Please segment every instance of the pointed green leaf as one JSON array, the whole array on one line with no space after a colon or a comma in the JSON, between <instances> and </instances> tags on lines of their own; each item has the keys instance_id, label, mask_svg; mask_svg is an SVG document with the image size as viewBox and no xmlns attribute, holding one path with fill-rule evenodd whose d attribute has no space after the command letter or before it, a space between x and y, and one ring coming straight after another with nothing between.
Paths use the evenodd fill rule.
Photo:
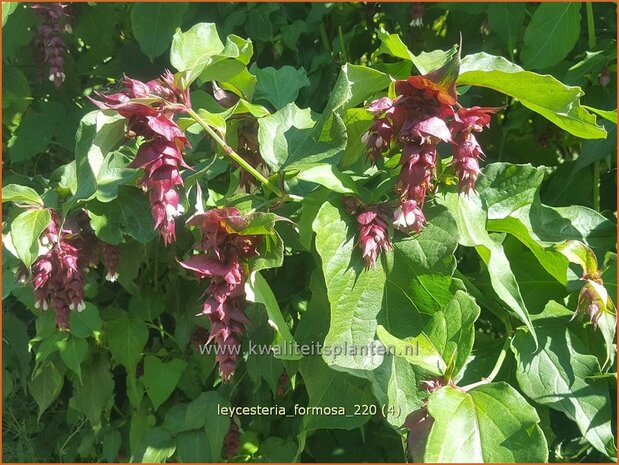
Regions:
<instances>
[{"instance_id":1,"label":"pointed green leaf","mask_svg":"<svg viewBox=\"0 0 619 465\"><path fill-rule=\"evenodd\" d=\"M144 374L141 379L146 388L147 395L151 400L155 409L158 409L161 404L167 400L177 386L181 376L187 365L185 361L178 359L171 360L170 362L163 362L158 358L154 356L147 356L144 360Z\"/></svg>"},{"instance_id":2,"label":"pointed green leaf","mask_svg":"<svg viewBox=\"0 0 619 465\"><path fill-rule=\"evenodd\" d=\"M464 85L487 87L515 98L521 102L524 106L540 114L563 129L579 137L587 139L605 138L607 134L603 127L598 125L595 116L587 112L580 104L580 98L584 92L578 87L566 86L550 75L541 75L527 71L503 58L487 54L483 52L466 56L462 59L460 73L457 84Z\"/></svg>"},{"instance_id":3,"label":"pointed green leaf","mask_svg":"<svg viewBox=\"0 0 619 465\"><path fill-rule=\"evenodd\" d=\"M45 209L35 209L33 210L27 210L19 214L12 222L10 234L12 243L20 259L26 267L30 267L37 257L46 251L40 246L39 238L42 232L46 229L49 224L51 217L49 210Z\"/></svg>"},{"instance_id":4,"label":"pointed green leaf","mask_svg":"<svg viewBox=\"0 0 619 465\"><path fill-rule=\"evenodd\" d=\"M369 370L377 367L382 361L382 357L368 349L375 345L376 317L381 307L385 277L382 260L378 260L374 268L365 269L361 252L356 245L357 230L354 218L344 210L341 199L331 199L324 203L314 220L313 229L316 234L316 247L321 259L331 310L331 322L329 331L324 341L325 345L342 348L346 345L353 346L358 350L365 348L369 351L365 355L344 353L336 357L325 356L325 362L346 368Z\"/></svg>"},{"instance_id":5,"label":"pointed green leaf","mask_svg":"<svg viewBox=\"0 0 619 465\"><path fill-rule=\"evenodd\" d=\"M599 362L595 356L590 354L583 342L569 330L567 318L549 318L536 323L539 345L537 350L523 328L518 330L512 342L512 349L517 361L516 376L520 387L527 396L537 402L564 413L577 424L584 437L599 451L610 456L615 453L611 421L611 407L607 383L603 380L592 380L588 378L600 372ZM552 301L547 307L547 311L553 308L565 309L560 305Z\"/></svg>"},{"instance_id":6,"label":"pointed green leaf","mask_svg":"<svg viewBox=\"0 0 619 465\"><path fill-rule=\"evenodd\" d=\"M505 382L484 385L467 392L448 386L434 392L429 398L428 409L434 421L425 449L424 462L480 462L493 463L516 462L545 462L548 458L548 447L543 433L539 425L540 420L536 411L517 391Z\"/></svg>"}]
</instances>

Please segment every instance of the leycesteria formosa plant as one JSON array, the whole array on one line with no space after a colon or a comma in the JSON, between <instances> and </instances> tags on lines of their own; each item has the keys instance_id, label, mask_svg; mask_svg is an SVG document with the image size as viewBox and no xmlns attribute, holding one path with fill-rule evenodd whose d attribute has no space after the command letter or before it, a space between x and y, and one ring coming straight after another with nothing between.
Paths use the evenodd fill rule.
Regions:
<instances>
[{"instance_id":1,"label":"leycesteria formosa plant","mask_svg":"<svg viewBox=\"0 0 619 465\"><path fill-rule=\"evenodd\" d=\"M3 188L3 202L11 202L3 235L8 266L19 282L4 285L37 319L28 338L36 356L34 378L23 381L36 400L40 418L60 395L65 378L72 383L71 399L57 406L89 425L79 450L102 446L111 460L152 461L274 461L319 460L321 447L333 440L323 429L384 438L402 460L437 462L545 462L557 423L570 423L570 431L594 457L612 457L616 451L609 398L616 388L615 229L610 220L587 206L553 207L542 203L540 191L547 170L539 164L484 163L505 148L486 136L514 129L508 117L521 122L533 111L576 138L601 139L607 135L594 116L609 113L580 105L581 92L550 76L527 71L501 57L481 53L461 57L461 47L415 55L398 36L379 29L373 38L381 47L363 57L363 65L344 64L322 108L299 108L295 102L306 79L293 67L263 68L251 63L254 44L232 33L222 42L213 23L200 23L173 36L168 70L144 80L122 75L113 89L97 83L82 99L87 111L76 134L75 160L55 171L40 189L10 183ZM62 4L36 4L41 42L54 85L65 83L63 33L49 18L65 18ZM435 8L418 3L407 6L414 35L427 29ZM152 66L160 66L157 40L143 45ZM270 407L268 421L255 411L250 419L242 408ZM293 27L280 35L285 43L294 35ZM132 31L139 43L144 32L139 26Z\"/></svg>"}]
</instances>

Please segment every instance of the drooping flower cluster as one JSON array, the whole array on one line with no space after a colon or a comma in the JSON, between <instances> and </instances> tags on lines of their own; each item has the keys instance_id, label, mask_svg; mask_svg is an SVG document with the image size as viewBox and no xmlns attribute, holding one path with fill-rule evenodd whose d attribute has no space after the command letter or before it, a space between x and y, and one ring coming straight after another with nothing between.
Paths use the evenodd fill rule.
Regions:
<instances>
[{"instance_id":1,"label":"drooping flower cluster","mask_svg":"<svg viewBox=\"0 0 619 465\"><path fill-rule=\"evenodd\" d=\"M410 26L419 28L423 26L423 19L425 6L423 2L411 2L411 20L409 24Z\"/></svg>"},{"instance_id":2,"label":"drooping flower cluster","mask_svg":"<svg viewBox=\"0 0 619 465\"><path fill-rule=\"evenodd\" d=\"M68 16L65 10L68 5L60 3L37 3L32 6L36 13L40 21L36 36L35 43L44 62L49 66L48 79L55 84L56 87L60 87L65 80L64 65L64 57L66 52L65 39L64 37L65 31L69 26L63 24Z\"/></svg>"},{"instance_id":3,"label":"drooping flower cluster","mask_svg":"<svg viewBox=\"0 0 619 465\"><path fill-rule=\"evenodd\" d=\"M51 221L41 235L39 240L42 246L49 248L48 252L37 258L32 267L31 272L32 284L34 288L35 306L44 310L53 308L56 314L56 323L59 328L67 331L69 327L70 310L82 311L85 307L84 298L84 272L98 264L99 249L103 248L104 254L112 254L116 257L115 262L110 264L115 268L107 268L108 278L117 277L118 252L116 247L99 241L95 236L87 221L87 216L83 211L76 217L67 219L63 223L56 211L51 211ZM27 280L28 270L23 267L18 272L17 278L21 283Z\"/></svg>"},{"instance_id":4,"label":"drooping flower cluster","mask_svg":"<svg viewBox=\"0 0 619 465\"><path fill-rule=\"evenodd\" d=\"M381 252L389 250L393 247L389 238L387 220L384 207L379 205L369 206L358 205L353 199L349 198L345 200L345 207L351 214L355 216L359 232L358 244L362 252L362 256L365 262L366 269L374 267Z\"/></svg>"},{"instance_id":5,"label":"drooping flower cluster","mask_svg":"<svg viewBox=\"0 0 619 465\"><path fill-rule=\"evenodd\" d=\"M242 235L236 232L247 220L236 208L211 209L210 211L192 216L186 224L198 227L201 232L201 239L196 247L200 252L179 263L185 268L194 272L200 278L210 278L210 284L205 292L206 298L203 308L202 314L208 317L211 323L210 335L207 342L213 341L221 348L216 356L222 378L225 382L234 374L236 363L240 350L240 339L245 330L244 325L249 322L244 310L246 306L244 286L248 276L246 268L246 259L258 255L257 248L260 242L260 236Z\"/></svg>"},{"instance_id":6,"label":"drooping flower cluster","mask_svg":"<svg viewBox=\"0 0 619 465\"><path fill-rule=\"evenodd\" d=\"M374 116L374 121L363 139L367 146L369 158L375 162L396 142L401 148L400 172L396 187L401 204L394 212L393 225L403 231L420 232L426 222L423 209L427 193L432 187L437 162L437 145L441 142L453 144L453 166L460 181L460 190L468 193L474 186L479 173L479 160L483 153L473 133L479 132L489 125L490 117L497 109L479 107L454 109L456 102L455 88L446 85L441 81L439 73L435 72L424 76L412 76L405 80L396 81L395 86L397 97L393 100L387 97L376 100L369 105L368 109Z\"/></svg>"},{"instance_id":7,"label":"drooping flower cluster","mask_svg":"<svg viewBox=\"0 0 619 465\"><path fill-rule=\"evenodd\" d=\"M223 449L224 457L229 460L235 457L239 453L240 449L240 433L239 428L235 420L231 419L229 428L224 439L224 445Z\"/></svg>"},{"instance_id":8,"label":"drooping flower cluster","mask_svg":"<svg viewBox=\"0 0 619 465\"><path fill-rule=\"evenodd\" d=\"M148 192L155 226L160 232L166 245L175 241L175 218L184 211L176 188L184 184L180 174L181 167L189 168L183 160L182 150L190 145L182 130L172 119L175 114L190 107L189 90L182 90L168 70L159 78L145 83L129 78L123 79L124 89L120 92L107 95L98 94L102 101L91 100L100 108L115 110L128 120L128 134L132 137L141 136L144 140L130 166L144 170L144 175L140 182L141 187ZM147 99L148 103L135 99Z\"/></svg>"}]
</instances>

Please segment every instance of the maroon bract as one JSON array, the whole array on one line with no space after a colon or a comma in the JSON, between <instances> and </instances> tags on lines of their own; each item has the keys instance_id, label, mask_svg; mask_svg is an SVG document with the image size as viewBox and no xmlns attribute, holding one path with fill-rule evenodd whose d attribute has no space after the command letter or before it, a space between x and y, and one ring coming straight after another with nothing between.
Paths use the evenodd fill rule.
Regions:
<instances>
[{"instance_id":1,"label":"maroon bract","mask_svg":"<svg viewBox=\"0 0 619 465\"><path fill-rule=\"evenodd\" d=\"M472 107L468 109L462 108L456 113L454 119L450 125L454 144L452 148L453 159L452 163L459 179L459 190L467 193L471 190L475 190L475 184L480 172L479 160L483 157L483 152L473 133L481 131L490 124L490 115L499 109L493 108Z\"/></svg>"},{"instance_id":2,"label":"maroon bract","mask_svg":"<svg viewBox=\"0 0 619 465\"><path fill-rule=\"evenodd\" d=\"M427 193L433 188L432 181L435 176L437 156L437 144L443 142L453 144L453 166L459 178L459 190L467 193L472 190L479 175L479 161L483 153L473 133L480 132L489 125L491 114L497 112L497 108L461 108L456 112L452 106L457 105L453 71L448 64L439 70L424 76L412 76L405 80L395 81L396 99L384 97L371 102L367 109L374 114L374 121L362 138L367 147L369 157L374 163L389 149L395 140L403 150L400 160L401 169L396 187L400 202L393 215L394 226L403 232L412 231L417 233L421 231L426 222L423 210Z\"/></svg>"},{"instance_id":3,"label":"maroon bract","mask_svg":"<svg viewBox=\"0 0 619 465\"><path fill-rule=\"evenodd\" d=\"M139 184L149 195L154 223L167 245L175 241L175 218L184 212L176 187L184 186L180 173L181 168L189 168L183 159L182 151L190 145L183 132L172 119L175 113L181 112L190 107L189 91L181 89L170 72L166 71L160 78L145 83L125 76L123 81L124 89L120 92L106 95L98 94L102 101L91 100L100 108L114 110L124 117L128 119L128 133L134 136L142 136L145 140L139 148L136 157L129 166L142 169L145 173Z\"/></svg>"},{"instance_id":4,"label":"maroon bract","mask_svg":"<svg viewBox=\"0 0 619 465\"><path fill-rule=\"evenodd\" d=\"M185 268L194 272L198 278L210 278L210 284L205 293L206 297L202 313L212 322L208 342L214 341L219 347L216 357L223 381L227 381L234 373L240 350L240 338L245 330L245 326L249 321L245 314L246 304L244 286L247 276L245 260L258 254L257 248L260 242L260 236L239 235L234 228L247 222L247 218L234 208L211 209L205 213L194 215L186 224L198 227L201 233L201 239L196 247L201 253L191 256L179 264Z\"/></svg>"},{"instance_id":5,"label":"maroon bract","mask_svg":"<svg viewBox=\"0 0 619 465\"><path fill-rule=\"evenodd\" d=\"M40 21L35 42L45 63L49 66L49 71L48 78L56 87L60 87L65 80L64 65L64 58L66 51L65 41L64 37L65 31L65 27L63 23L68 16L65 11L67 5L60 3L37 3L32 6Z\"/></svg>"},{"instance_id":6,"label":"maroon bract","mask_svg":"<svg viewBox=\"0 0 619 465\"><path fill-rule=\"evenodd\" d=\"M411 5L411 20L409 24L410 26L419 28L423 26L423 18L425 6L423 2L412 2Z\"/></svg>"},{"instance_id":7,"label":"maroon bract","mask_svg":"<svg viewBox=\"0 0 619 465\"><path fill-rule=\"evenodd\" d=\"M392 245L387 230L387 224L382 213L375 207L370 207L357 215L357 223L359 227L359 244L366 268L372 268L376 266L376 262L380 253L391 249Z\"/></svg>"}]
</instances>

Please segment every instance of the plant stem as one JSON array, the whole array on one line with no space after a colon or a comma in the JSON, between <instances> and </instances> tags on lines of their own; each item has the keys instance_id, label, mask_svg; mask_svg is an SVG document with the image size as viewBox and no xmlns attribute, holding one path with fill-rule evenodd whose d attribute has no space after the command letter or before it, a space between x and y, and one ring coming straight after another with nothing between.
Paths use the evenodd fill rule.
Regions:
<instances>
[{"instance_id":1,"label":"plant stem","mask_svg":"<svg viewBox=\"0 0 619 465\"><path fill-rule=\"evenodd\" d=\"M465 391L468 391L478 386L486 384L491 383L498 374L505 360L511 341L511 337L507 337L495 364L490 374L479 382L473 383L461 388Z\"/></svg>"},{"instance_id":2,"label":"plant stem","mask_svg":"<svg viewBox=\"0 0 619 465\"><path fill-rule=\"evenodd\" d=\"M264 176L254 168L229 146L221 136L212 128L192 109L187 109L188 114L223 148L227 155L259 181L268 189L276 195L281 198L285 197L284 193L276 186L275 186Z\"/></svg>"},{"instance_id":3,"label":"plant stem","mask_svg":"<svg viewBox=\"0 0 619 465\"><path fill-rule=\"evenodd\" d=\"M588 31L588 47L591 52L596 46L596 38L594 18L592 4L591 2L586 2L587 29ZM596 161L593 165L593 207L596 211L600 211L600 162Z\"/></svg>"}]
</instances>

